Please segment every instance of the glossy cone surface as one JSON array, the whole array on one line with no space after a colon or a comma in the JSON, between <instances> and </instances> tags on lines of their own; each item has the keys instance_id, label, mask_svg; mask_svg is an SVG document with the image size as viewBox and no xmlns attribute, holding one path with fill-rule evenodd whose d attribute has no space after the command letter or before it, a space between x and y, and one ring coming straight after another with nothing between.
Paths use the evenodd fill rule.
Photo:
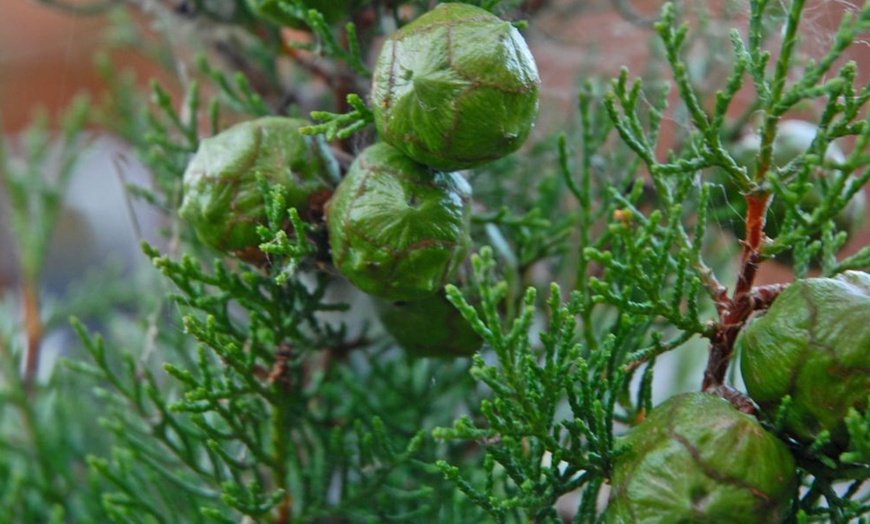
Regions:
<instances>
[{"instance_id":1,"label":"glossy cone surface","mask_svg":"<svg viewBox=\"0 0 870 524\"><path fill-rule=\"evenodd\" d=\"M202 140L198 150L185 171L183 181L183 201L179 213L194 229L204 243L221 251L233 252L256 248L261 242L255 228L266 220L262 191L257 176L263 176L267 182L283 186L287 192L287 205L297 208L302 218L306 217L312 199L324 199L338 182L338 166L321 137L308 137L299 133L299 128L309 124L306 120L278 117L265 117L235 125L214 136Z\"/></svg>"},{"instance_id":2,"label":"glossy cone surface","mask_svg":"<svg viewBox=\"0 0 870 524\"><path fill-rule=\"evenodd\" d=\"M623 441L629 449L617 458L611 481L612 485L611 499L606 514L607 523L713 523L770 524L780 522L785 518L796 483L795 462L786 446L771 434L765 431L755 418L740 412L723 399L705 393L690 393L675 396L654 409L645 421L630 431Z\"/></svg>"},{"instance_id":3,"label":"glossy cone surface","mask_svg":"<svg viewBox=\"0 0 870 524\"><path fill-rule=\"evenodd\" d=\"M823 430L831 431L834 442L845 448L849 439L842 420L850 407L866 410L870 384L870 275L862 272L848 271L834 278L811 278L793 283L777 298L765 314L755 319L743 331L734 346L741 354L741 372L749 394L770 416L774 416L784 395L791 395L792 403L785 424L788 431L800 440L811 441Z\"/></svg>"},{"instance_id":4,"label":"glossy cone surface","mask_svg":"<svg viewBox=\"0 0 870 524\"><path fill-rule=\"evenodd\" d=\"M385 43L375 68L372 95L372 105L379 134L384 140L419 162L444 170L467 168L500 158L518 149L528 136L537 113L539 76L534 60L523 37L511 24L482 9L467 4L442 4L390 36Z\"/></svg>"},{"instance_id":5,"label":"glossy cone surface","mask_svg":"<svg viewBox=\"0 0 870 524\"><path fill-rule=\"evenodd\" d=\"M327 206L327 222L333 263L360 290L388 300L417 300L433 294L444 286L469 249L470 243L469 233L471 188L460 174L434 171L413 161L391 146L381 143L369 147L359 155Z\"/></svg>"}]
</instances>

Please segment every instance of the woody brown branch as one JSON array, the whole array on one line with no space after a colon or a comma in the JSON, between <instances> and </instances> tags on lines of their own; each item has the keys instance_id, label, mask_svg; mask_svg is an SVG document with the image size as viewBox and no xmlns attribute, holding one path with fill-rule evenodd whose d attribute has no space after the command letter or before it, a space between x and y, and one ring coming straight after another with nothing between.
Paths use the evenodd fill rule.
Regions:
<instances>
[{"instance_id":1,"label":"woody brown branch","mask_svg":"<svg viewBox=\"0 0 870 524\"><path fill-rule=\"evenodd\" d=\"M770 193L752 193L746 195L747 209L745 222L746 238L742 243L743 249L741 267L732 297L723 296L717 305L720 321L711 337L710 354L702 385L702 391L713 392L721 388L733 352L734 342L743 325L756 307L768 304L775 298L776 289L754 289L753 285L756 277L760 260L760 249L764 236L763 230L766 211L770 197Z\"/></svg>"}]
</instances>

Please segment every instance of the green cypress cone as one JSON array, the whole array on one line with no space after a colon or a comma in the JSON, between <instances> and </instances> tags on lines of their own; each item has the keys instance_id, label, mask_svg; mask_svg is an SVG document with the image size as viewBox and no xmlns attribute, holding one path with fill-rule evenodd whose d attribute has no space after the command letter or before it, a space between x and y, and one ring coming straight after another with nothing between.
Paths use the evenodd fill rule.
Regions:
<instances>
[{"instance_id":1,"label":"green cypress cone","mask_svg":"<svg viewBox=\"0 0 870 524\"><path fill-rule=\"evenodd\" d=\"M641 424L631 430L623 440L626 450L617 457L611 479L612 489L605 521L609 523L716 523L769 524L784 521L796 486L796 469L794 460L785 444L763 429L754 417L740 412L724 399L706 393L690 393L675 396L655 408Z\"/></svg>"},{"instance_id":2,"label":"green cypress cone","mask_svg":"<svg viewBox=\"0 0 870 524\"><path fill-rule=\"evenodd\" d=\"M870 276L862 272L848 271L834 278L811 278L795 282L779 295L768 310L745 327L735 343L735 350L741 353L741 372L750 397L771 417L775 416L785 394L793 398L785 422L785 429L800 441L811 442L823 431L829 431L835 444L843 450L848 444L848 434L843 420L850 407L866 411L870 385Z\"/></svg>"},{"instance_id":3,"label":"green cypress cone","mask_svg":"<svg viewBox=\"0 0 870 524\"><path fill-rule=\"evenodd\" d=\"M383 301L377 301L378 315L385 329L408 354L423 357L467 357L475 353L482 345L482 339L471 327L459 311L446 297L442 291L430 297L417 301L392 303Z\"/></svg>"},{"instance_id":4,"label":"green cypress cone","mask_svg":"<svg viewBox=\"0 0 870 524\"><path fill-rule=\"evenodd\" d=\"M471 188L460 174L434 171L413 161L388 144L378 143L364 150L352 164L346 176L327 205L327 225L333 262L340 272L362 291L387 300L418 300L433 294L446 284L467 253L470 245Z\"/></svg>"},{"instance_id":5,"label":"green cypress cone","mask_svg":"<svg viewBox=\"0 0 870 524\"><path fill-rule=\"evenodd\" d=\"M536 65L525 41L515 27L484 10L471 5L450 3L440 5L390 36L385 43L375 67L371 99L377 128L381 138L419 162L443 170L464 169L500 158L518 149L527 138L537 114L539 77Z\"/></svg>"},{"instance_id":6,"label":"green cypress cone","mask_svg":"<svg viewBox=\"0 0 870 524\"><path fill-rule=\"evenodd\" d=\"M263 176L269 183L283 186L287 193L287 205L297 208L301 217L306 218L326 200L338 181L338 166L322 138L302 135L298 129L310 124L304 120L281 117L265 117L237 124L212 137L203 139L197 152L188 165L183 178L183 200L179 213L194 229L202 242L222 252L235 254L246 259L257 259L260 240L255 228L266 221L266 211L258 176Z\"/></svg>"}]
</instances>

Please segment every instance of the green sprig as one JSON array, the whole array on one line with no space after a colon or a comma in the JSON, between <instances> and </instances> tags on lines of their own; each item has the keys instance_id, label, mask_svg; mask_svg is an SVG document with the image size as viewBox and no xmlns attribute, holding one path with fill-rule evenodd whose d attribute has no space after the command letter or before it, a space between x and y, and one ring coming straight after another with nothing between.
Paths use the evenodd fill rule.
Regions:
<instances>
[{"instance_id":1,"label":"green sprig","mask_svg":"<svg viewBox=\"0 0 870 524\"><path fill-rule=\"evenodd\" d=\"M311 118L325 123L303 127L299 130L304 134L309 135L323 134L328 141L348 138L361 129L374 122L374 115L359 95L351 93L347 97L347 102L354 110L344 114L337 114L324 111L315 111L311 113Z\"/></svg>"}]
</instances>

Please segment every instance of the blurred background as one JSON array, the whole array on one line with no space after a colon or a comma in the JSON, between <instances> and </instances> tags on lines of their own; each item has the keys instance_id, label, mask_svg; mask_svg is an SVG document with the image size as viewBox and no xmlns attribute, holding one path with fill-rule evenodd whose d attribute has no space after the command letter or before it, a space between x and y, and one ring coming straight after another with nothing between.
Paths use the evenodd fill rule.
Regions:
<instances>
[{"instance_id":1,"label":"blurred background","mask_svg":"<svg viewBox=\"0 0 870 524\"><path fill-rule=\"evenodd\" d=\"M0 18L0 119L2 130L13 153L23 131L39 111L45 111L52 120L78 96L86 93L91 100L98 99L105 88L96 64L96 58L109 36L110 18L108 14L91 16L75 15L44 3L28 0L8 0L3 2L3 14ZM147 173L125 144L108 133L93 128L86 150L74 167L57 230L53 236L42 280L45 292L60 293L71 282L89 272L112 265L129 268L143 260L138 247L140 235L154 238L154 215L144 206L131 200L124 190L125 184L147 184ZM13 287L20 277L16 251L3 210L4 196L0 187L0 295L5 287ZM161 72L151 62L135 52L119 51L111 58L133 70L143 82ZM57 173L45 172L43 176L52 177Z\"/></svg>"}]
</instances>

